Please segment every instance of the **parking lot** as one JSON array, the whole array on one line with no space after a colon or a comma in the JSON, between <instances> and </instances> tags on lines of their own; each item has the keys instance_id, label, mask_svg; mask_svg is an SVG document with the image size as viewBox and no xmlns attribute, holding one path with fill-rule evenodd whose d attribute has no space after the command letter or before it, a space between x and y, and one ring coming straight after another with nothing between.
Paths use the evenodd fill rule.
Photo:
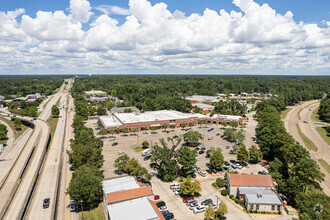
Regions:
<instances>
[{"instance_id":1,"label":"parking lot","mask_svg":"<svg viewBox=\"0 0 330 220\"><path fill-rule=\"evenodd\" d=\"M124 151L129 157L138 159L142 166L146 167L152 175L156 172L149 166L150 160L145 161L141 153L135 151L135 147L141 146L143 141L147 141L152 144L159 143L160 138L167 140L168 137L172 137L176 135L181 136L187 131L180 128L173 129L167 129L168 133L162 129L158 130L156 134L151 134L151 131L144 132L140 132L135 136L123 136L123 134L115 134L115 140L109 141L108 138L104 139L103 153L105 162L103 167L105 179L117 176L119 174L115 174L113 165L120 151ZM156 177L154 176L151 181L154 194L159 195L161 200L165 201L170 211L174 213L175 219L203 219L204 215L204 212L196 214L193 213L186 204L182 202L182 198L174 193L170 188L171 183L166 183L161 181ZM196 178L200 181L202 189L201 197L195 199L200 202L208 198L212 199L214 203L217 203L216 195L226 203L228 208L229 213L226 215L228 219L247 219L251 217L242 211L234 204L226 198L222 197L220 193L210 185L219 177L224 177L224 173L220 172L216 174L211 174L207 173L205 177L200 176L196 171ZM221 147L225 161L236 160L236 154L228 154L234 144L227 141L220 137L223 133L223 130L220 125L209 125L206 127L195 126L190 129L198 131L205 136L201 143L207 150L214 146L214 148ZM244 167L241 169L235 169L240 173L258 174L258 171L265 170L265 168L259 165L249 165L248 167ZM206 163L209 163L209 158L205 158L206 153L197 156L197 164L204 172L207 168ZM245 133L247 142L251 142L251 136L246 136L249 134L254 134L254 130L256 123L252 123L249 119L249 125L243 129L249 131ZM89 120L85 126L95 129L96 120ZM208 132L208 128L214 128L213 131ZM208 140L209 135L213 137L213 140ZM115 142L119 144L115 146L111 146ZM226 145L231 147L229 149L225 149ZM97 133L98 129L94 132Z\"/></svg>"}]
</instances>

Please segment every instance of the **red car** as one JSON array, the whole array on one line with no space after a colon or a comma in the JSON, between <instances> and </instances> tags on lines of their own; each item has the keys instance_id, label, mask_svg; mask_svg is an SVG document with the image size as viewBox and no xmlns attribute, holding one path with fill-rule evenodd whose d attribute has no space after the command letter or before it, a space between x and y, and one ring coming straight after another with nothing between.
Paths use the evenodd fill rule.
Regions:
<instances>
[{"instance_id":1,"label":"red car","mask_svg":"<svg viewBox=\"0 0 330 220\"><path fill-rule=\"evenodd\" d=\"M190 200L194 200L194 197L192 196L188 197L183 198L183 202L185 203L189 201Z\"/></svg>"},{"instance_id":2,"label":"red car","mask_svg":"<svg viewBox=\"0 0 330 220\"><path fill-rule=\"evenodd\" d=\"M160 199L159 195L154 195L154 200L159 200Z\"/></svg>"}]
</instances>

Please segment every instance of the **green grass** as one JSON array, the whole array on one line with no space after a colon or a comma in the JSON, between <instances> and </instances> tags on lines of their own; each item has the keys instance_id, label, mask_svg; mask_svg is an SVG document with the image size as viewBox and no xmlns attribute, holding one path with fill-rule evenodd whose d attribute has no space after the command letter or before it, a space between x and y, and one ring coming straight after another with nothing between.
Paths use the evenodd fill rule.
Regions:
<instances>
[{"instance_id":1,"label":"green grass","mask_svg":"<svg viewBox=\"0 0 330 220\"><path fill-rule=\"evenodd\" d=\"M319 163L324 167L324 170L325 168L327 172L330 173L330 166L326 161L322 159L318 159Z\"/></svg>"},{"instance_id":2,"label":"green grass","mask_svg":"<svg viewBox=\"0 0 330 220\"><path fill-rule=\"evenodd\" d=\"M49 99L43 106L43 110L47 104L48 104L51 99Z\"/></svg>"},{"instance_id":3,"label":"green grass","mask_svg":"<svg viewBox=\"0 0 330 220\"><path fill-rule=\"evenodd\" d=\"M138 152L140 152L144 150L143 148L139 147L135 147L135 151Z\"/></svg>"},{"instance_id":4,"label":"green grass","mask_svg":"<svg viewBox=\"0 0 330 220\"><path fill-rule=\"evenodd\" d=\"M328 145L330 145L330 136L327 135L327 132L325 127L316 127L316 129L320 135L325 141L327 144Z\"/></svg>"},{"instance_id":5,"label":"green grass","mask_svg":"<svg viewBox=\"0 0 330 220\"><path fill-rule=\"evenodd\" d=\"M316 145L304 134L303 133L300 128L298 124L296 124L296 127L299 135L307 148L311 150L316 152L318 149Z\"/></svg>"},{"instance_id":6,"label":"green grass","mask_svg":"<svg viewBox=\"0 0 330 220\"><path fill-rule=\"evenodd\" d=\"M319 118L318 112L319 108L319 107L315 109L312 113L312 121L321 122L322 122Z\"/></svg>"},{"instance_id":7,"label":"green grass","mask_svg":"<svg viewBox=\"0 0 330 220\"><path fill-rule=\"evenodd\" d=\"M7 119L3 117L0 117L0 121L1 120L5 122L10 126L14 133L14 138L15 140L24 133L25 130L27 130L28 126L23 125L22 123L21 128L21 129L16 130L15 126L14 125L13 121Z\"/></svg>"},{"instance_id":8,"label":"green grass","mask_svg":"<svg viewBox=\"0 0 330 220\"><path fill-rule=\"evenodd\" d=\"M291 108L287 108L281 112L281 119L285 119L286 115L293 109Z\"/></svg>"},{"instance_id":9,"label":"green grass","mask_svg":"<svg viewBox=\"0 0 330 220\"><path fill-rule=\"evenodd\" d=\"M50 145L53 139L54 135L54 133L55 133L59 118L57 117L53 118L51 115L47 121L50 127L50 132L51 136L50 143Z\"/></svg>"},{"instance_id":10,"label":"green grass","mask_svg":"<svg viewBox=\"0 0 330 220\"><path fill-rule=\"evenodd\" d=\"M300 111L301 113L302 109L300 109L297 114L298 114L298 119L301 120Z\"/></svg>"},{"instance_id":11,"label":"green grass","mask_svg":"<svg viewBox=\"0 0 330 220\"><path fill-rule=\"evenodd\" d=\"M83 219L86 220L105 220L105 218L103 206L103 202L101 202L98 207L92 210L88 211L84 211L83 214ZM82 219L82 212L79 212L79 219Z\"/></svg>"}]
</instances>

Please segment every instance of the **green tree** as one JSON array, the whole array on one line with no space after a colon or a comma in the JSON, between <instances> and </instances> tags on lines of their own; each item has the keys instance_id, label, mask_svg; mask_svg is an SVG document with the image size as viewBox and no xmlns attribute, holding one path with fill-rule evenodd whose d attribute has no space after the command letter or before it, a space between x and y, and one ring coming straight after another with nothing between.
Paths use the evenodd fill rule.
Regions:
<instances>
[{"instance_id":1,"label":"green tree","mask_svg":"<svg viewBox=\"0 0 330 220\"><path fill-rule=\"evenodd\" d=\"M237 128L238 126L237 122L233 121L230 121L229 124L229 126L233 128Z\"/></svg>"},{"instance_id":2,"label":"green tree","mask_svg":"<svg viewBox=\"0 0 330 220\"><path fill-rule=\"evenodd\" d=\"M0 124L0 140L3 140L7 139L7 135L8 131L6 126L4 124Z\"/></svg>"},{"instance_id":3,"label":"green tree","mask_svg":"<svg viewBox=\"0 0 330 220\"><path fill-rule=\"evenodd\" d=\"M19 102L19 106L22 110L23 109L27 108L27 105L26 101L22 100Z\"/></svg>"},{"instance_id":4,"label":"green tree","mask_svg":"<svg viewBox=\"0 0 330 220\"><path fill-rule=\"evenodd\" d=\"M139 177L141 177L144 173L145 175L146 169L142 167L140 163L139 163L137 159L133 158L130 158L127 163L124 165L124 169L128 174L133 175Z\"/></svg>"},{"instance_id":5,"label":"green tree","mask_svg":"<svg viewBox=\"0 0 330 220\"><path fill-rule=\"evenodd\" d=\"M262 156L262 152L254 145L253 145L249 148L249 152L250 158L253 162L258 163L260 160L261 162Z\"/></svg>"},{"instance_id":6,"label":"green tree","mask_svg":"<svg viewBox=\"0 0 330 220\"><path fill-rule=\"evenodd\" d=\"M101 129L98 133L98 135L101 135L102 137L108 134L107 130L105 129Z\"/></svg>"},{"instance_id":7,"label":"green tree","mask_svg":"<svg viewBox=\"0 0 330 220\"><path fill-rule=\"evenodd\" d=\"M237 160L243 162L247 162L249 158L249 154L247 150L246 151L246 146L243 144L241 144L241 145L237 152Z\"/></svg>"},{"instance_id":8,"label":"green tree","mask_svg":"<svg viewBox=\"0 0 330 220\"><path fill-rule=\"evenodd\" d=\"M205 219L209 219L210 220L214 218L215 218L215 212L214 208L209 205L205 211L204 215Z\"/></svg>"},{"instance_id":9,"label":"green tree","mask_svg":"<svg viewBox=\"0 0 330 220\"><path fill-rule=\"evenodd\" d=\"M29 107L27 109L27 115L32 117L36 117L37 115L37 108L33 106Z\"/></svg>"},{"instance_id":10,"label":"green tree","mask_svg":"<svg viewBox=\"0 0 330 220\"><path fill-rule=\"evenodd\" d=\"M185 175L187 175L193 171L193 167L197 166L196 165L197 160L196 157L197 156L196 151L194 151L190 150L187 146L185 146L181 148L181 149L177 151L177 159L178 163L182 165L182 169Z\"/></svg>"},{"instance_id":11,"label":"green tree","mask_svg":"<svg viewBox=\"0 0 330 220\"><path fill-rule=\"evenodd\" d=\"M143 141L142 144L143 148L148 148L149 146L150 145L148 141Z\"/></svg>"},{"instance_id":12,"label":"green tree","mask_svg":"<svg viewBox=\"0 0 330 220\"><path fill-rule=\"evenodd\" d=\"M203 138L202 134L197 131L189 131L187 132L183 135L184 139L189 145L190 146L194 147L198 145L200 139L201 141Z\"/></svg>"},{"instance_id":13,"label":"green tree","mask_svg":"<svg viewBox=\"0 0 330 220\"><path fill-rule=\"evenodd\" d=\"M131 128L130 131L134 133L138 132L138 129L136 128Z\"/></svg>"},{"instance_id":14,"label":"green tree","mask_svg":"<svg viewBox=\"0 0 330 220\"><path fill-rule=\"evenodd\" d=\"M228 212L228 210L226 205L221 199L221 204L220 202L219 206L217 210L217 213L221 216L225 216Z\"/></svg>"},{"instance_id":15,"label":"green tree","mask_svg":"<svg viewBox=\"0 0 330 220\"><path fill-rule=\"evenodd\" d=\"M180 191L183 195L188 196L195 196L199 195L202 190L201 185L199 181L194 179L193 181L191 177L186 177L180 184Z\"/></svg>"},{"instance_id":16,"label":"green tree","mask_svg":"<svg viewBox=\"0 0 330 220\"><path fill-rule=\"evenodd\" d=\"M150 128L152 131L157 131L159 129L155 126L154 126Z\"/></svg>"},{"instance_id":17,"label":"green tree","mask_svg":"<svg viewBox=\"0 0 330 220\"><path fill-rule=\"evenodd\" d=\"M99 107L97 110L97 115L107 115L106 109L102 107Z\"/></svg>"},{"instance_id":18,"label":"green tree","mask_svg":"<svg viewBox=\"0 0 330 220\"><path fill-rule=\"evenodd\" d=\"M222 153L221 148L217 148L212 154L210 158L210 163L211 167L215 168L216 169L221 169L224 163L224 158Z\"/></svg>"},{"instance_id":19,"label":"green tree","mask_svg":"<svg viewBox=\"0 0 330 220\"><path fill-rule=\"evenodd\" d=\"M115 105L112 101L108 101L106 104L106 108L109 110L113 108Z\"/></svg>"},{"instance_id":20,"label":"green tree","mask_svg":"<svg viewBox=\"0 0 330 220\"><path fill-rule=\"evenodd\" d=\"M162 127L166 132L167 127L168 129L168 124L163 124Z\"/></svg>"},{"instance_id":21,"label":"green tree","mask_svg":"<svg viewBox=\"0 0 330 220\"><path fill-rule=\"evenodd\" d=\"M21 128L22 123L20 119L16 118L14 121L14 126L17 128L15 129L20 128Z\"/></svg>"},{"instance_id":22,"label":"green tree","mask_svg":"<svg viewBox=\"0 0 330 220\"><path fill-rule=\"evenodd\" d=\"M83 201L84 208L88 209L92 208L97 207L100 201L102 189L102 185L103 175L96 167L84 165L76 169L72 176L67 192L72 200L79 201Z\"/></svg>"},{"instance_id":23,"label":"green tree","mask_svg":"<svg viewBox=\"0 0 330 220\"><path fill-rule=\"evenodd\" d=\"M132 113L133 112L131 108L125 108L124 111L124 113Z\"/></svg>"},{"instance_id":24,"label":"green tree","mask_svg":"<svg viewBox=\"0 0 330 220\"><path fill-rule=\"evenodd\" d=\"M53 105L51 111L52 117L58 117L60 113L60 112L59 108L55 105Z\"/></svg>"},{"instance_id":25,"label":"green tree","mask_svg":"<svg viewBox=\"0 0 330 220\"><path fill-rule=\"evenodd\" d=\"M167 182L172 181L176 178L178 173L179 167L175 158L176 154L175 149L179 144L182 141L179 139L170 139L172 142L172 146L168 148L168 144L165 141L164 139L160 139L161 146L160 147L157 143L152 146L152 157L154 161L155 162L159 164L157 171L160 178L162 180Z\"/></svg>"},{"instance_id":26,"label":"green tree","mask_svg":"<svg viewBox=\"0 0 330 220\"><path fill-rule=\"evenodd\" d=\"M120 156L115 160L114 165L115 168L122 171L122 169L123 171L126 164L127 164L129 160L129 156L126 154L124 154Z\"/></svg>"},{"instance_id":27,"label":"green tree","mask_svg":"<svg viewBox=\"0 0 330 220\"><path fill-rule=\"evenodd\" d=\"M186 126L186 123L182 123L180 126L183 128L187 127Z\"/></svg>"}]
</instances>

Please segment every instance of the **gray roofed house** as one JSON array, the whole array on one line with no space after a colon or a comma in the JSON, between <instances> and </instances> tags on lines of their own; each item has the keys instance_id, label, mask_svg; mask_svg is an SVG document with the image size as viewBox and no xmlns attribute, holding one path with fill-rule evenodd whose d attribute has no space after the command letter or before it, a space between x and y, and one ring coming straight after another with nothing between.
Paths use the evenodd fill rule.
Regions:
<instances>
[{"instance_id":1,"label":"gray roofed house","mask_svg":"<svg viewBox=\"0 0 330 220\"><path fill-rule=\"evenodd\" d=\"M131 109L133 113L134 112L138 112L138 109L136 107L130 106L132 107L114 107L111 109L110 110L111 113L125 113L125 109Z\"/></svg>"}]
</instances>

